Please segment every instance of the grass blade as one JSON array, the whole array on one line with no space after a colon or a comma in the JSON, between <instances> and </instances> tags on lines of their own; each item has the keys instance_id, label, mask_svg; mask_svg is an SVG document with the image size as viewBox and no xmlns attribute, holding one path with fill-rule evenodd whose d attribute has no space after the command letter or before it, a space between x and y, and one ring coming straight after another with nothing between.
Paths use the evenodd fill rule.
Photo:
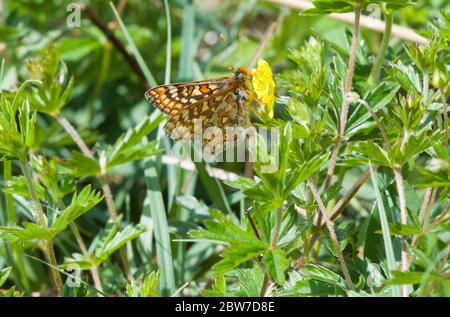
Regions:
<instances>
[{"instance_id":1,"label":"grass blade","mask_svg":"<svg viewBox=\"0 0 450 317\"><path fill-rule=\"evenodd\" d=\"M171 25L170 8L168 2L168 0L164 0L164 4L166 16L167 30L166 54L165 77L165 84L169 84L171 79L170 80L171 74L171 44L172 40L171 31Z\"/></svg>"},{"instance_id":2,"label":"grass blade","mask_svg":"<svg viewBox=\"0 0 450 317\"><path fill-rule=\"evenodd\" d=\"M124 24L120 16L117 11L112 2L110 2L110 5L118 22L121 29L135 58L140 67L144 74L148 82L151 86L156 86L157 84L155 79L153 75L147 66L142 56L136 46Z\"/></svg>"},{"instance_id":3,"label":"grass blade","mask_svg":"<svg viewBox=\"0 0 450 317\"><path fill-rule=\"evenodd\" d=\"M393 247L390 235L389 225L384 205L378 185L377 178L370 162L369 161L369 165L371 173L371 178L376 197L376 202L378 209L381 223L382 233L385 249L387 264L390 272L396 270L396 263L394 255ZM401 295L400 288L399 286L392 286L392 295L398 297ZM390 278L392 276L387 276Z\"/></svg>"},{"instance_id":4,"label":"grass blade","mask_svg":"<svg viewBox=\"0 0 450 317\"><path fill-rule=\"evenodd\" d=\"M183 81L192 79L193 75L194 47L193 47L195 40L194 41L195 32L195 9L192 0L185 0L183 7L182 37L181 57L179 63L179 80Z\"/></svg>"},{"instance_id":5,"label":"grass blade","mask_svg":"<svg viewBox=\"0 0 450 317\"><path fill-rule=\"evenodd\" d=\"M147 162L145 172L145 181L147 188L146 198L144 204L144 213L150 214L154 224L154 231L157 257L161 274L160 281L160 290L162 296L168 296L176 290L172 256L171 246L165 208L162 194L160 189L157 164L157 161L153 159L149 159Z\"/></svg>"}]
</instances>

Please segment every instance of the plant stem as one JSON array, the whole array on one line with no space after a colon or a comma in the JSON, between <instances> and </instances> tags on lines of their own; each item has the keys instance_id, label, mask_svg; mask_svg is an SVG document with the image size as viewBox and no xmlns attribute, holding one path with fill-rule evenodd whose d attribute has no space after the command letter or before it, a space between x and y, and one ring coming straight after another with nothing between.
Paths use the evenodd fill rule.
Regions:
<instances>
[{"instance_id":1,"label":"plant stem","mask_svg":"<svg viewBox=\"0 0 450 317\"><path fill-rule=\"evenodd\" d=\"M7 193L5 193L5 201L7 216L7 221L11 224L15 224L17 221L16 216L14 210L13 202L13 198L11 194ZM5 182L5 184L12 179L12 165L11 161L5 160L3 164L4 169L3 170L4 174L3 178Z\"/></svg>"},{"instance_id":2,"label":"plant stem","mask_svg":"<svg viewBox=\"0 0 450 317\"><path fill-rule=\"evenodd\" d=\"M247 218L256 237L260 240L261 240L261 237L251 216L247 209L245 208L244 207L244 211Z\"/></svg>"},{"instance_id":3,"label":"plant stem","mask_svg":"<svg viewBox=\"0 0 450 317\"><path fill-rule=\"evenodd\" d=\"M103 288L101 282L100 276L98 271L97 266L92 266L90 269L90 270L93 280L95 288L101 292L103 292ZM103 295L102 294L98 294L99 297L103 297Z\"/></svg>"},{"instance_id":4,"label":"plant stem","mask_svg":"<svg viewBox=\"0 0 450 317\"><path fill-rule=\"evenodd\" d=\"M385 28L381 44L375 60L370 74L368 78L368 82L372 84L376 83L385 55L387 49L389 45L389 41L391 37L393 21L393 14L388 12L385 16Z\"/></svg>"},{"instance_id":5,"label":"plant stem","mask_svg":"<svg viewBox=\"0 0 450 317\"><path fill-rule=\"evenodd\" d=\"M404 189L403 180L399 167L393 169L395 177L397 188L399 198L401 225L407 225L407 215L405 193ZM408 263L407 240L407 236L402 234L401 253L401 271L405 273L408 269ZM403 297L408 297L408 286L404 283L401 288Z\"/></svg>"},{"instance_id":6,"label":"plant stem","mask_svg":"<svg viewBox=\"0 0 450 317\"><path fill-rule=\"evenodd\" d=\"M262 297L264 297L267 291L267 289L269 285L270 279L267 273L268 272L265 272L262 286L260 292L259 296Z\"/></svg>"},{"instance_id":7,"label":"plant stem","mask_svg":"<svg viewBox=\"0 0 450 317\"><path fill-rule=\"evenodd\" d=\"M37 224L43 228L47 228L47 224L45 216L43 211L35 188L30 170L28 166L28 163L26 158L20 160L20 164L30 195L33 202L35 206L35 211L33 215L35 220Z\"/></svg>"},{"instance_id":8,"label":"plant stem","mask_svg":"<svg viewBox=\"0 0 450 317\"><path fill-rule=\"evenodd\" d=\"M358 40L359 30L359 26L361 11L361 6L359 3L355 5L355 14L353 28L353 33L350 51L348 66L348 70L347 74L345 91L343 99L343 103L339 123L339 132L332 153L325 183L325 188L328 188L331 182L333 176L337 158L339 148L344 136L345 127L347 119L350 102L346 95L352 91L352 83L355 65L356 57L356 52Z\"/></svg>"},{"instance_id":9,"label":"plant stem","mask_svg":"<svg viewBox=\"0 0 450 317\"><path fill-rule=\"evenodd\" d=\"M94 158L93 155L78 133L69 121L61 114L57 114L53 116L61 125L71 137L83 154L88 157L92 159Z\"/></svg>"},{"instance_id":10,"label":"plant stem","mask_svg":"<svg viewBox=\"0 0 450 317\"><path fill-rule=\"evenodd\" d=\"M47 224L45 216L40 203L38 197L33 181L26 157L20 159L20 165L23 172L24 176L30 195L35 206L35 210L34 217L36 222L39 226L43 228L47 228ZM57 269L56 270L57 264L56 257L54 251L53 244L51 239L47 239L43 241L46 256L51 266L51 270L55 285L59 296L63 296L63 283L60 275Z\"/></svg>"},{"instance_id":11,"label":"plant stem","mask_svg":"<svg viewBox=\"0 0 450 317\"><path fill-rule=\"evenodd\" d=\"M429 75L428 71L424 71L426 72L423 72L423 83L422 92L423 102L425 105L428 101L429 82Z\"/></svg>"},{"instance_id":12,"label":"plant stem","mask_svg":"<svg viewBox=\"0 0 450 317\"><path fill-rule=\"evenodd\" d=\"M309 178L308 180L308 184L315 199L319 206L319 209L321 212L333 243L335 247L339 262L343 273L348 285L351 290L355 289L349 273L347 265L343 256L337 236L332 223L329 217L325 206L319 194L317 189L313 183Z\"/></svg>"},{"instance_id":13,"label":"plant stem","mask_svg":"<svg viewBox=\"0 0 450 317\"><path fill-rule=\"evenodd\" d=\"M275 29L277 23L275 22L271 22L267 28L262 36L258 45L252 56L248 67L249 69L253 68L261 55L262 52L267 44Z\"/></svg>"},{"instance_id":14,"label":"plant stem","mask_svg":"<svg viewBox=\"0 0 450 317\"><path fill-rule=\"evenodd\" d=\"M125 61L133 71L139 78L141 83L146 87L144 88L150 88L150 84L135 58L129 53L126 48L123 44L116 36L113 32L108 26L98 15L90 6L83 4L81 9L86 16L93 24L97 26L114 46L116 49L122 56Z\"/></svg>"},{"instance_id":15,"label":"plant stem","mask_svg":"<svg viewBox=\"0 0 450 317\"><path fill-rule=\"evenodd\" d=\"M276 214L275 226L273 235L269 249L272 250L276 248L278 241L279 237L279 233L281 224L283 209L283 207L277 209Z\"/></svg>"},{"instance_id":16,"label":"plant stem","mask_svg":"<svg viewBox=\"0 0 450 317\"><path fill-rule=\"evenodd\" d=\"M384 145L387 147L389 145L389 141L387 135L387 134L377 116L370 106L367 102L361 99L360 98L360 103L364 105L364 106L368 111L376 123L381 134L383 138Z\"/></svg>"},{"instance_id":17,"label":"plant stem","mask_svg":"<svg viewBox=\"0 0 450 317\"><path fill-rule=\"evenodd\" d=\"M115 220L117 217L117 212L115 206L113 197L110 186L109 185L106 180L105 176L101 176L98 178L102 186L102 191L103 191L108 210L112 219Z\"/></svg>"},{"instance_id":18,"label":"plant stem","mask_svg":"<svg viewBox=\"0 0 450 317\"><path fill-rule=\"evenodd\" d=\"M333 221L343 212L351 200L365 183L371 174L370 169L367 169L360 178L357 182L347 194L339 200L333 208L331 212L330 220ZM311 247L311 251L319 236L319 232L314 232L311 236L309 243ZM322 217L318 217L315 226L321 228L326 224L321 222ZM373 169L376 170L376 167Z\"/></svg>"},{"instance_id":19,"label":"plant stem","mask_svg":"<svg viewBox=\"0 0 450 317\"><path fill-rule=\"evenodd\" d=\"M82 253L86 258L90 258L91 256L88 250L87 249L76 224L74 223L70 223L70 228L80 248ZM90 270L93 281L96 289L97 289L103 293L103 289L98 271L96 266L92 266L89 270Z\"/></svg>"},{"instance_id":20,"label":"plant stem","mask_svg":"<svg viewBox=\"0 0 450 317\"><path fill-rule=\"evenodd\" d=\"M443 108L444 124L444 129L445 133L444 138L444 142L445 148L447 148L449 143L448 141L448 137L449 129L448 131L449 126L448 115L446 97L446 96L443 91L441 95Z\"/></svg>"},{"instance_id":21,"label":"plant stem","mask_svg":"<svg viewBox=\"0 0 450 317\"><path fill-rule=\"evenodd\" d=\"M432 189L431 196L428 206L425 212L422 224L423 227L427 227L430 223L430 216L431 210L435 201L438 189L437 187L436 187Z\"/></svg>"}]
</instances>

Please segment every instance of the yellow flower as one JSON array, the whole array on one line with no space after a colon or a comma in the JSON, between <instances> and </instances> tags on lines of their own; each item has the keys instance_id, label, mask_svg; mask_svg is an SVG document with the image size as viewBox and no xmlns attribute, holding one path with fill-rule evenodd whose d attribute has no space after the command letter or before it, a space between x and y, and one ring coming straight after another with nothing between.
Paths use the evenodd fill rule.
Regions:
<instances>
[{"instance_id":1,"label":"yellow flower","mask_svg":"<svg viewBox=\"0 0 450 317\"><path fill-rule=\"evenodd\" d=\"M272 72L270 66L265 60L259 59L257 69L252 69L252 81L253 89L256 94L258 101L262 102L265 106L265 111L270 118L273 118L274 105L275 99L275 84L272 76Z\"/></svg>"}]
</instances>

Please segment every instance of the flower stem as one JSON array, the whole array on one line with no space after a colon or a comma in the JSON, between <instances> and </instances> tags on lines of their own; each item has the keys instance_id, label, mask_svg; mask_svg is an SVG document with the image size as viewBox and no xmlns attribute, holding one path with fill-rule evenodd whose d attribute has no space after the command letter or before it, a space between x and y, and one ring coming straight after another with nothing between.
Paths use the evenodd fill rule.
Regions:
<instances>
[{"instance_id":1,"label":"flower stem","mask_svg":"<svg viewBox=\"0 0 450 317\"><path fill-rule=\"evenodd\" d=\"M317 189L313 183L309 178L308 180L308 184L313 195L315 199L319 206L319 209L324 219L332 241L335 247L339 262L343 273L348 285L351 290L355 290L353 283L351 279L347 265L342 253L338 239L336 233L334 229L333 224L329 217L325 206L319 194Z\"/></svg>"},{"instance_id":2,"label":"flower stem","mask_svg":"<svg viewBox=\"0 0 450 317\"><path fill-rule=\"evenodd\" d=\"M370 74L368 78L368 82L372 84L376 83L384 58L386 51L389 45L389 41L391 37L393 21L393 14L388 12L385 16L385 28L381 44L375 60Z\"/></svg>"},{"instance_id":3,"label":"flower stem","mask_svg":"<svg viewBox=\"0 0 450 317\"><path fill-rule=\"evenodd\" d=\"M355 65L356 57L356 52L358 40L359 32L360 21L361 11L361 5L356 3L355 8L355 14L353 28L353 33L350 51L347 76L346 80L346 84L341 113L340 115L339 130L332 153L325 183L325 188L328 188L331 182L333 176L337 158L339 148L344 136L345 127L349 108L350 102L346 95L352 91L352 84Z\"/></svg>"},{"instance_id":4,"label":"flower stem","mask_svg":"<svg viewBox=\"0 0 450 317\"><path fill-rule=\"evenodd\" d=\"M407 215L405 194L403 180L399 167L393 169L395 177L397 188L399 198L401 225L407 225ZM402 234L401 253L401 271L405 273L408 269L408 263L407 240L407 236ZM408 297L408 287L405 283L401 288L403 297Z\"/></svg>"},{"instance_id":5,"label":"flower stem","mask_svg":"<svg viewBox=\"0 0 450 317\"><path fill-rule=\"evenodd\" d=\"M43 211L40 203L38 197L33 181L26 157L20 159L20 165L23 172L24 176L30 195L35 206L35 210L34 217L36 222L39 226L43 228L47 228L46 218ZM54 282L59 296L63 296L63 283L60 275L57 269L56 270L57 264L56 257L54 251L53 244L51 239L45 239L43 244L47 259L49 261Z\"/></svg>"}]
</instances>

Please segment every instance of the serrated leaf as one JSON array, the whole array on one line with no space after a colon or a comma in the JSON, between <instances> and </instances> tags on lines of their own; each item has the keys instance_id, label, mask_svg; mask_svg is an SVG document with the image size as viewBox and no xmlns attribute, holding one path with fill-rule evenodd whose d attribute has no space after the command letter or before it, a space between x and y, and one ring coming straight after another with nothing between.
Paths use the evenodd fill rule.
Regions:
<instances>
[{"instance_id":1,"label":"serrated leaf","mask_svg":"<svg viewBox=\"0 0 450 317\"><path fill-rule=\"evenodd\" d=\"M72 157L60 163L60 165L62 168L62 172L69 174L73 176L78 177L96 176L100 174L100 166L98 162L94 159L89 158L82 153L78 151L72 151Z\"/></svg>"},{"instance_id":2,"label":"serrated leaf","mask_svg":"<svg viewBox=\"0 0 450 317\"><path fill-rule=\"evenodd\" d=\"M370 160L378 164L386 166L392 166L388 153L377 144L370 140L369 141L363 142L358 143L357 145L353 146L353 150L360 153L368 156Z\"/></svg>"},{"instance_id":3,"label":"serrated leaf","mask_svg":"<svg viewBox=\"0 0 450 317\"><path fill-rule=\"evenodd\" d=\"M96 193L89 185L83 188L83 189L78 195L75 193L69 206L63 210L60 214L54 221L50 228L53 235L61 231L65 230L67 226L80 216L88 211L102 200L100 193Z\"/></svg>"},{"instance_id":4,"label":"serrated leaf","mask_svg":"<svg viewBox=\"0 0 450 317\"><path fill-rule=\"evenodd\" d=\"M332 271L322 266L313 264L308 264L300 270L301 275L311 279L320 281L336 286L345 291L347 290L346 284L343 278Z\"/></svg>"},{"instance_id":5,"label":"serrated leaf","mask_svg":"<svg viewBox=\"0 0 450 317\"><path fill-rule=\"evenodd\" d=\"M133 226L128 224L125 228L119 231L105 244L102 247L95 250L95 254L97 265L102 262L106 260L112 253L128 242L134 239L146 231L144 226L139 225Z\"/></svg>"},{"instance_id":6,"label":"serrated leaf","mask_svg":"<svg viewBox=\"0 0 450 317\"><path fill-rule=\"evenodd\" d=\"M140 159L161 153L161 150L157 149L157 142L153 141L146 144L142 142L144 137L151 133L162 121L165 118L161 115L153 120L149 117L145 119L135 127L130 129L119 137L113 146L111 151L107 155L108 159L107 164L108 168L131 161Z\"/></svg>"},{"instance_id":7,"label":"serrated leaf","mask_svg":"<svg viewBox=\"0 0 450 317\"><path fill-rule=\"evenodd\" d=\"M160 275L159 271L157 272L153 272L146 277L144 279L142 284L141 293L141 297L157 297L158 295L158 285L160 277Z\"/></svg>"},{"instance_id":8,"label":"serrated leaf","mask_svg":"<svg viewBox=\"0 0 450 317\"><path fill-rule=\"evenodd\" d=\"M0 228L0 237L8 241L12 244L24 244L33 240L40 240L47 239L51 237L51 231L47 228L43 228L33 223L24 223L23 227L13 226L6 227L2 226Z\"/></svg>"},{"instance_id":9,"label":"serrated leaf","mask_svg":"<svg viewBox=\"0 0 450 317\"><path fill-rule=\"evenodd\" d=\"M283 284L285 281L285 273L289 265L289 261L286 255L286 252L278 248L272 249L274 250L269 250L264 254L263 258L263 262L270 277L271 277L279 284Z\"/></svg>"},{"instance_id":10,"label":"serrated leaf","mask_svg":"<svg viewBox=\"0 0 450 317\"><path fill-rule=\"evenodd\" d=\"M388 69L391 77L397 82L407 91L418 93L421 91L421 83L419 75L415 71L412 65L404 65L401 60L396 63L398 64L390 63L391 67Z\"/></svg>"}]
</instances>

